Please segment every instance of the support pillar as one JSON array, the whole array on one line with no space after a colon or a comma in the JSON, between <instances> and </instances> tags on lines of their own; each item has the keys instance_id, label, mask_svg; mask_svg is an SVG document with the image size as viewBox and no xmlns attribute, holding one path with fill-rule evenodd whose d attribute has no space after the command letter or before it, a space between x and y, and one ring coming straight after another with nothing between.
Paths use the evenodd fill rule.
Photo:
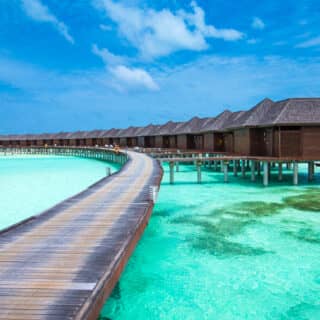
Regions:
<instances>
[{"instance_id":1,"label":"support pillar","mask_svg":"<svg viewBox=\"0 0 320 320\"><path fill-rule=\"evenodd\" d=\"M257 169L259 178L261 175L261 163L259 160L257 163Z\"/></svg>"},{"instance_id":2,"label":"support pillar","mask_svg":"<svg viewBox=\"0 0 320 320\"><path fill-rule=\"evenodd\" d=\"M278 164L278 181L282 181L283 179L283 175L282 164L280 161Z\"/></svg>"},{"instance_id":3,"label":"support pillar","mask_svg":"<svg viewBox=\"0 0 320 320\"><path fill-rule=\"evenodd\" d=\"M242 160L242 161L241 165L242 163L241 168L242 177L245 177L246 173L245 171L245 167L246 163L245 165L245 160Z\"/></svg>"},{"instance_id":4,"label":"support pillar","mask_svg":"<svg viewBox=\"0 0 320 320\"><path fill-rule=\"evenodd\" d=\"M197 161L197 182L200 184L202 182L201 171L201 162L199 161Z\"/></svg>"},{"instance_id":5,"label":"support pillar","mask_svg":"<svg viewBox=\"0 0 320 320\"><path fill-rule=\"evenodd\" d=\"M308 162L308 180L311 181L313 180L314 176L314 163L315 162L312 161Z\"/></svg>"},{"instance_id":6,"label":"support pillar","mask_svg":"<svg viewBox=\"0 0 320 320\"><path fill-rule=\"evenodd\" d=\"M264 186L268 186L269 182L269 166L268 162L263 162L263 184Z\"/></svg>"},{"instance_id":7,"label":"support pillar","mask_svg":"<svg viewBox=\"0 0 320 320\"><path fill-rule=\"evenodd\" d=\"M218 164L216 160L214 162L214 170L217 171L218 169Z\"/></svg>"},{"instance_id":8,"label":"support pillar","mask_svg":"<svg viewBox=\"0 0 320 320\"><path fill-rule=\"evenodd\" d=\"M237 176L238 172L237 171L237 161L235 160L233 160L233 172L234 176Z\"/></svg>"},{"instance_id":9,"label":"support pillar","mask_svg":"<svg viewBox=\"0 0 320 320\"><path fill-rule=\"evenodd\" d=\"M223 160L220 160L220 169L222 173L224 169L224 165Z\"/></svg>"},{"instance_id":10,"label":"support pillar","mask_svg":"<svg viewBox=\"0 0 320 320\"><path fill-rule=\"evenodd\" d=\"M226 162L224 162L223 166L224 178L224 182L227 183L228 181L228 163Z\"/></svg>"},{"instance_id":11,"label":"support pillar","mask_svg":"<svg viewBox=\"0 0 320 320\"><path fill-rule=\"evenodd\" d=\"M294 185L298 185L298 170L299 172L298 162L294 162L293 167L293 183Z\"/></svg>"},{"instance_id":12,"label":"support pillar","mask_svg":"<svg viewBox=\"0 0 320 320\"><path fill-rule=\"evenodd\" d=\"M253 183L256 179L255 174L255 169L256 163L253 159L251 162L251 180Z\"/></svg>"},{"instance_id":13,"label":"support pillar","mask_svg":"<svg viewBox=\"0 0 320 320\"><path fill-rule=\"evenodd\" d=\"M176 172L179 172L179 161L176 161Z\"/></svg>"},{"instance_id":14,"label":"support pillar","mask_svg":"<svg viewBox=\"0 0 320 320\"><path fill-rule=\"evenodd\" d=\"M170 162L169 164L170 170L170 184L174 184L174 162Z\"/></svg>"}]
</instances>

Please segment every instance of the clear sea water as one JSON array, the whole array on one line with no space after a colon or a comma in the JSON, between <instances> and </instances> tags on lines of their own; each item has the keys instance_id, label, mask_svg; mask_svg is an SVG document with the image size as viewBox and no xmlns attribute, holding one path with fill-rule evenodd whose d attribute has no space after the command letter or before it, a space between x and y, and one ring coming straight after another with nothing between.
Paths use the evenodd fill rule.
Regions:
<instances>
[{"instance_id":1,"label":"clear sea water","mask_svg":"<svg viewBox=\"0 0 320 320\"><path fill-rule=\"evenodd\" d=\"M246 179L230 177L230 183L223 183L223 175L207 168L203 174L203 184L197 185L194 166L180 166L180 173L175 174L176 184L172 186L168 182L168 167L165 165L165 174L158 201L148 226L143 236L111 296L106 303L101 314L101 319L124 320L150 320L163 319L167 320L208 319L228 320L241 319L255 320L259 319L320 319L320 168L317 168L316 181L311 184L307 182L305 167L300 166L300 183L298 187L292 186L292 173L286 171L283 183L274 182L267 188L263 187L261 181L254 183L250 182L248 171Z\"/></svg>"},{"instance_id":2,"label":"clear sea water","mask_svg":"<svg viewBox=\"0 0 320 320\"><path fill-rule=\"evenodd\" d=\"M106 175L106 167L111 167L113 172L117 171L119 167L118 165L92 159L87 159L75 157L51 156L0 156L0 230L29 217L33 215L38 214L65 199L78 193L102 178Z\"/></svg>"}]
</instances>

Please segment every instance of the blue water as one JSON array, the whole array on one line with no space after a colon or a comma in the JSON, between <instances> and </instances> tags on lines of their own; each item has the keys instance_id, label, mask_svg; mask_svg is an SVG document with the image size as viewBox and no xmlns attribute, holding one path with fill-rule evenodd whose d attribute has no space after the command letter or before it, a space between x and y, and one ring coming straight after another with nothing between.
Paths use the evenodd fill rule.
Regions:
<instances>
[{"instance_id":1,"label":"blue water","mask_svg":"<svg viewBox=\"0 0 320 320\"><path fill-rule=\"evenodd\" d=\"M306 167L300 166L300 185L296 187L292 186L292 172L284 171L284 182L278 183L274 172L271 185L266 188L262 186L261 177L257 183L251 183L249 171L246 178L234 178L230 173L230 183L223 183L223 174L207 168L203 173L203 185L196 184L196 173L193 166L180 166L180 173L175 174L176 184L172 186L168 182L168 167L165 165L165 174L158 201L149 224L142 238L112 294L102 310L101 317L116 320L147 320L214 319L222 320L246 319L250 320L265 319L309 319L316 320L320 319L320 179L318 171L315 183L309 184L306 177Z\"/></svg>"},{"instance_id":2,"label":"blue water","mask_svg":"<svg viewBox=\"0 0 320 320\"><path fill-rule=\"evenodd\" d=\"M117 171L119 167L118 165L92 159L88 159L73 157L51 156L19 156L4 157L0 157L0 230L31 216L40 213L65 199L80 192L106 175L106 167L111 167L113 172Z\"/></svg>"}]
</instances>

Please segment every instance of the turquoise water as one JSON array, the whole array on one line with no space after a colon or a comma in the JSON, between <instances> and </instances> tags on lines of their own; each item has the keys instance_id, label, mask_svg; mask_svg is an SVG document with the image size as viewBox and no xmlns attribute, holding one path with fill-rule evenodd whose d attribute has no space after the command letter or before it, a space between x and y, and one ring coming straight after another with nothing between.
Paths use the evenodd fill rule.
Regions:
<instances>
[{"instance_id":1,"label":"turquoise water","mask_svg":"<svg viewBox=\"0 0 320 320\"><path fill-rule=\"evenodd\" d=\"M320 179L318 171L316 183L310 184L306 181L305 168L301 166L300 185L296 187L292 186L292 173L285 172L285 181L281 183L273 183L267 188L262 187L261 181L254 183L249 182L249 171L246 179L230 177L230 183L223 183L223 175L207 168L203 174L203 185L196 184L196 173L193 166L180 166L180 173L175 174L176 184L172 186L168 184L168 168L166 167L158 202L154 210L150 223L111 296L103 308L101 315L102 319L122 320L189 319L249 319L320 319Z\"/></svg>"},{"instance_id":2,"label":"turquoise water","mask_svg":"<svg viewBox=\"0 0 320 320\"><path fill-rule=\"evenodd\" d=\"M73 157L51 156L14 156L8 157L0 156L0 230L31 216L40 213L65 199L83 190L106 175L106 167L111 167L113 172L119 169L118 165L96 160Z\"/></svg>"}]
</instances>

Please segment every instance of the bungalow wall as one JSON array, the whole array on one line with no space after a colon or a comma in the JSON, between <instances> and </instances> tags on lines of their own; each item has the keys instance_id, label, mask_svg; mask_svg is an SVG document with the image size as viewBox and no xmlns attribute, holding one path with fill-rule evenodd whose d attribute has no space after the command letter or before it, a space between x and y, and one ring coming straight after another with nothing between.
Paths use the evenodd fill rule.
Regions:
<instances>
[{"instance_id":1,"label":"bungalow wall","mask_svg":"<svg viewBox=\"0 0 320 320\"><path fill-rule=\"evenodd\" d=\"M127 146L130 147L136 147L138 144L138 139L135 137L129 137L131 138L127 138Z\"/></svg>"},{"instance_id":2,"label":"bungalow wall","mask_svg":"<svg viewBox=\"0 0 320 320\"><path fill-rule=\"evenodd\" d=\"M162 143L162 147L168 149L170 148L170 137L168 136L163 136Z\"/></svg>"},{"instance_id":3,"label":"bungalow wall","mask_svg":"<svg viewBox=\"0 0 320 320\"><path fill-rule=\"evenodd\" d=\"M169 139L169 148L175 148L173 149L177 148L177 136L173 135L174 136L170 136Z\"/></svg>"},{"instance_id":4,"label":"bungalow wall","mask_svg":"<svg viewBox=\"0 0 320 320\"><path fill-rule=\"evenodd\" d=\"M230 153L234 153L234 137L233 133L229 132L223 134L224 148L224 152Z\"/></svg>"},{"instance_id":5,"label":"bungalow wall","mask_svg":"<svg viewBox=\"0 0 320 320\"><path fill-rule=\"evenodd\" d=\"M217 133L219 132L215 133L214 134L214 151L217 152L223 152L225 151L225 147L224 134L222 133Z\"/></svg>"},{"instance_id":6,"label":"bungalow wall","mask_svg":"<svg viewBox=\"0 0 320 320\"><path fill-rule=\"evenodd\" d=\"M272 147L274 156L279 157L298 157L302 156L302 131L300 127L280 127L275 129L273 134L274 140L274 146ZM271 147L268 148L271 149Z\"/></svg>"},{"instance_id":7,"label":"bungalow wall","mask_svg":"<svg viewBox=\"0 0 320 320\"><path fill-rule=\"evenodd\" d=\"M141 137L138 137L138 146L141 147L145 147L145 139L142 135Z\"/></svg>"},{"instance_id":8,"label":"bungalow wall","mask_svg":"<svg viewBox=\"0 0 320 320\"><path fill-rule=\"evenodd\" d=\"M163 148L164 146L163 142L164 138L163 136L156 136L155 139L155 147L158 148Z\"/></svg>"},{"instance_id":9,"label":"bungalow wall","mask_svg":"<svg viewBox=\"0 0 320 320\"><path fill-rule=\"evenodd\" d=\"M189 147L187 148L199 150L203 150L204 146L204 139L202 134L197 134L199 135L189 135L188 137Z\"/></svg>"},{"instance_id":10,"label":"bungalow wall","mask_svg":"<svg viewBox=\"0 0 320 320\"><path fill-rule=\"evenodd\" d=\"M145 136L144 139L145 147L148 148L154 148L155 146L155 136Z\"/></svg>"},{"instance_id":11,"label":"bungalow wall","mask_svg":"<svg viewBox=\"0 0 320 320\"><path fill-rule=\"evenodd\" d=\"M211 133L206 133L203 135L204 143L203 141L204 147L204 149L210 151L214 151L214 134L213 132Z\"/></svg>"},{"instance_id":12,"label":"bungalow wall","mask_svg":"<svg viewBox=\"0 0 320 320\"><path fill-rule=\"evenodd\" d=\"M178 135L177 138L177 148L180 149L187 149L187 135Z\"/></svg>"},{"instance_id":13,"label":"bungalow wall","mask_svg":"<svg viewBox=\"0 0 320 320\"><path fill-rule=\"evenodd\" d=\"M26 147L27 145L27 141L25 140L21 140L20 143L21 148L22 147ZM1 143L0 142L0 144L1 144Z\"/></svg>"},{"instance_id":14,"label":"bungalow wall","mask_svg":"<svg viewBox=\"0 0 320 320\"><path fill-rule=\"evenodd\" d=\"M122 147L126 147L127 145L127 138L120 138L119 145Z\"/></svg>"},{"instance_id":15,"label":"bungalow wall","mask_svg":"<svg viewBox=\"0 0 320 320\"><path fill-rule=\"evenodd\" d=\"M320 127L303 127L302 130L302 152L304 157L309 157L318 160L320 159Z\"/></svg>"},{"instance_id":16,"label":"bungalow wall","mask_svg":"<svg viewBox=\"0 0 320 320\"><path fill-rule=\"evenodd\" d=\"M253 128L251 129L250 130L250 155L255 156L266 156L267 152L266 143L266 132L264 128L263 129L259 128Z\"/></svg>"},{"instance_id":17,"label":"bungalow wall","mask_svg":"<svg viewBox=\"0 0 320 320\"><path fill-rule=\"evenodd\" d=\"M42 140L36 140L36 146L43 146L44 145L44 141Z\"/></svg>"},{"instance_id":18,"label":"bungalow wall","mask_svg":"<svg viewBox=\"0 0 320 320\"><path fill-rule=\"evenodd\" d=\"M249 155L250 153L250 129L246 128L242 129L238 129L234 131L234 153L240 155Z\"/></svg>"},{"instance_id":19,"label":"bungalow wall","mask_svg":"<svg viewBox=\"0 0 320 320\"><path fill-rule=\"evenodd\" d=\"M103 146L104 144L103 143L103 139L101 138L96 138L96 144L99 146Z\"/></svg>"}]
</instances>

